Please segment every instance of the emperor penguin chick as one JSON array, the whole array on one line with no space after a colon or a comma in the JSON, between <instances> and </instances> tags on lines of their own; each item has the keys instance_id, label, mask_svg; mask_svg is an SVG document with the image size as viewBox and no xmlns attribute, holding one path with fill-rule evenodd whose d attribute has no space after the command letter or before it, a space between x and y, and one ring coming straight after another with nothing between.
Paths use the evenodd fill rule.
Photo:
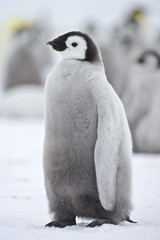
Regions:
<instances>
[{"instance_id":1,"label":"emperor penguin chick","mask_svg":"<svg viewBox=\"0 0 160 240\"><path fill-rule=\"evenodd\" d=\"M95 219L88 226L90 227L99 226L105 223L117 224L121 221L126 220L130 221L129 215L132 208L131 203L131 165L132 145L130 131L123 106L119 98L107 80L105 74L100 52L98 48L88 35L77 31L73 31L65 34L47 43L55 50L61 53L63 59L59 63L48 76L45 88L45 128L44 151L43 155L45 183L49 205L50 213L54 213L54 220L45 226L63 227L76 224L76 216Z\"/></svg>"}]
</instances>

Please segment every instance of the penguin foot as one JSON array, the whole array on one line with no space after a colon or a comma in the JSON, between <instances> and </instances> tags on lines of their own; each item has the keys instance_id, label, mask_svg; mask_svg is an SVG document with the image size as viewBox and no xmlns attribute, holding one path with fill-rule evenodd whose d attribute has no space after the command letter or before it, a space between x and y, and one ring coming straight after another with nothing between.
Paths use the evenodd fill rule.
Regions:
<instances>
[{"instance_id":1,"label":"penguin foot","mask_svg":"<svg viewBox=\"0 0 160 240\"><path fill-rule=\"evenodd\" d=\"M126 220L127 221L131 223L138 223L135 221L131 220L129 216L128 216Z\"/></svg>"},{"instance_id":2,"label":"penguin foot","mask_svg":"<svg viewBox=\"0 0 160 240\"><path fill-rule=\"evenodd\" d=\"M76 225L76 221L74 220L64 220L60 221L52 221L44 226L47 227L56 227L63 228L67 226L69 226Z\"/></svg>"},{"instance_id":3,"label":"penguin foot","mask_svg":"<svg viewBox=\"0 0 160 240\"><path fill-rule=\"evenodd\" d=\"M98 220L95 220L86 226L88 227L92 227L92 228L96 226L100 226L104 224L112 224L117 225L117 222L115 222L112 220L105 219L101 220L102 219Z\"/></svg>"}]
</instances>

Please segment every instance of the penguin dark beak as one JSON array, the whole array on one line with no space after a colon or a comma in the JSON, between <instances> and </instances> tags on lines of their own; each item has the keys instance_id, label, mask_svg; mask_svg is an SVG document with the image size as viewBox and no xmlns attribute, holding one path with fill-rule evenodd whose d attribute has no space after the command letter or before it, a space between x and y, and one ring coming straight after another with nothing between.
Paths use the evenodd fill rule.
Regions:
<instances>
[{"instance_id":1,"label":"penguin dark beak","mask_svg":"<svg viewBox=\"0 0 160 240\"><path fill-rule=\"evenodd\" d=\"M53 40L54 41L51 41L47 42L47 45L51 45L56 51L57 49L58 48L63 47L61 45L57 43Z\"/></svg>"},{"instance_id":2,"label":"penguin dark beak","mask_svg":"<svg viewBox=\"0 0 160 240\"><path fill-rule=\"evenodd\" d=\"M47 42L47 45L51 45L53 48L57 48L61 47L61 45L56 43L54 40L52 41Z\"/></svg>"},{"instance_id":3,"label":"penguin dark beak","mask_svg":"<svg viewBox=\"0 0 160 240\"><path fill-rule=\"evenodd\" d=\"M59 51L63 51L67 48L66 47L65 43L59 41L59 42L55 40L47 42L47 45L51 45L54 50Z\"/></svg>"},{"instance_id":4,"label":"penguin dark beak","mask_svg":"<svg viewBox=\"0 0 160 240\"><path fill-rule=\"evenodd\" d=\"M45 44L49 45L52 45L52 41L50 41Z\"/></svg>"}]
</instances>

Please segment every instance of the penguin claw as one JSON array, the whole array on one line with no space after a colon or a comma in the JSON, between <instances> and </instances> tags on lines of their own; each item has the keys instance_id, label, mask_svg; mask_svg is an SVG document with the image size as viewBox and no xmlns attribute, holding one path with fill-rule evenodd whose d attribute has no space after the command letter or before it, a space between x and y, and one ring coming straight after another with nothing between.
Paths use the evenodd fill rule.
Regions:
<instances>
[{"instance_id":1,"label":"penguin claw","mask_svg":"<svg viewBox=\"0 0 160 240\"><path fill-rule=\"evenodd\" d=\"M87 227L91 227L92 228L96 226L101 226L103 224L99 224L101 223L97 220L94 221L87 225Z\"/></svg>"},{"instance_id":2,"label":"penguin claw","mask_svg":"<svg viewBox=\"0 0 160 240\"><path fill-rule=\"evenodd\" d=\"M54 227L52 226L56 227L60 227L60 226L59 222L53 221L50 222L44 226L47 227Z\"/></svg>"},{"instance_id":3,"label":"penguin claw","mask_svg":"<svg viewBox=\"0 0 160 240\"><path fill-rule=\"evenodd\" d=\"M126 220L127 221L131 223L138 223L135 221L131 220L129 216L128 216Z\"/></svg>"},{"instance_id":4,"label":"penguin claw","mask_svg":"<svg viewBox=\"0 0 160 240\"><path fill-rule=\"evenodd\" d=\"M67 221L52 221L44 226L47 227L56 227L63 228L67 226L77 225L76 224L76 222L75 221L71 221L67 220L69 221L65 220Z\"/></svg>"},{"instance_id":5,"label":"penguin claw","mask_svg":"<svg viewBox=\"0 0 160 240\"><path fill-rule=\"evenodd\" d=\"M101 220L95 220L89 224L88 223L87 227L91 227L92 228L96 226L100 226L104 224L112 224L117 225L117 223L116 222L107 220L108 219L103 220L99 219Z\"/></svg>"}]
</instances>

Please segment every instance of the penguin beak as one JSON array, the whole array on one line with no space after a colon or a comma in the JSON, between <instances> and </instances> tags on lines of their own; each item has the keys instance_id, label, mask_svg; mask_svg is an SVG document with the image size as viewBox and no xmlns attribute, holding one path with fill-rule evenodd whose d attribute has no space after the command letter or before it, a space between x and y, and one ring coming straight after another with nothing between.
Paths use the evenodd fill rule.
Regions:
<instances>
[{"instance_id":1,"label":"penguin beak","mask_svg":"<svg viewBox=\"0 0 160 240\"><path fill-rule=\"evenodd\" d=\"M53 48L57 48L61 46L53 41L55 40L47 42L47 45L51 45Z\"/></svg>"},{"instance_id":2,"label":"penguin beak","mask_svg":"<svg viewBox=\"0 0 160 240\"><path fill-rule=\"evenodd\" d=\"M52 41L47 42L47 45L51 45L54 50L59 51L64 51L66 48L66 46L60 42L58 44L58 42L54 40Z\"/></svg>"},{"instance_id":3,"label":"penguin beak","mask_svg":"<svg viewBox=\"0 0 160 240\"><path fill-rule=\"evenodd\" d=\"M52 45L52 41L50 41L46 43L48 44L46 45Z\"/></svg>"}]
</instances>

